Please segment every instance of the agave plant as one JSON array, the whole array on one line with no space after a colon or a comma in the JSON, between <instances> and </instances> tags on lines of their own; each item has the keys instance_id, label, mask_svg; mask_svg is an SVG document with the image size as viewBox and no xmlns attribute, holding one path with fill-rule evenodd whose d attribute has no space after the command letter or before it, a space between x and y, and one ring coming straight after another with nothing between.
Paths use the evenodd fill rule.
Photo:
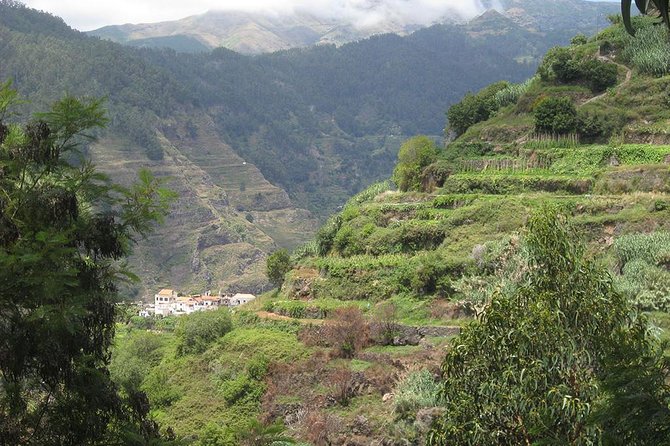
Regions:
<instances>
[{"instance_id":1,"label":"agave plant","mask_svg":"<svg viewBox=\"0 0 670 446\"><path fill-rule=\"evenodd\" d=\"M670 5L670 0L635 0L635 3L639 11L644 14L658 14L665 24L670 27L670 19L669 15ZM621 4L622 6L622 13L623 21L627 31L632 35L635 35L635 30L632 25L631 18L631 14L632 0L622 0Z\"/></svg>"}]
</instances>

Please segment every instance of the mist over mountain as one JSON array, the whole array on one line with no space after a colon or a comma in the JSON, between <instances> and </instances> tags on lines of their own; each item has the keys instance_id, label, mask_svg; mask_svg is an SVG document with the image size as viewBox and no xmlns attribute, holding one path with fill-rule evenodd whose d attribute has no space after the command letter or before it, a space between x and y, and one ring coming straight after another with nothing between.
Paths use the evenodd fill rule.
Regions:
<instances>
[{"instance_id":1,"label":"mist over mountain","mask_svg":"<svg viewBox=\"0 0 670 446\"><path fill-rule=\"evenodd\" d=\"M343 44L374 35L388 33L406 35L420 28L441 23L461 23L469 21L488 10L496 10L522 26L544 32L562 29L571 23L588 33L606 25L605 16L616 11L617 6L610 2L587 2L580 0L558 0L550 3L533 0L499 0L453 1L418 0L351 0L342 2L332 0L309 2L301 0L286 4L282 7L273 6L260 10L256 8L250 11L213 9L206 13L168 22L106 26L89 33L113 41L141 47L168 47L185 52L197 52L221 46L240 52L253 54L321 44Z\"/></svg>"}]
</instances>

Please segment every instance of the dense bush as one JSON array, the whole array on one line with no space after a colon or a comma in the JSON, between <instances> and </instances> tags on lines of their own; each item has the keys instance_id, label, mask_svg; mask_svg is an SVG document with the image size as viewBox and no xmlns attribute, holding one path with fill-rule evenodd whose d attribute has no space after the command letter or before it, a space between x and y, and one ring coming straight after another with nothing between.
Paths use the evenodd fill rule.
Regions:
<instances>
[{"instance_id":1,"label":"dense bush","mask_svg":"<svg viewBox=\"0 0 670 446\"><path fill-rule=\"evenodd\" d=\"M487 120L499 108L494 96L498 93L511 85L505 81L500 81L486 87L475 94L469 93L459 102L453 105L449 108L447 113L448 121L448 129L452 130L458 135L463 134L471 126L479 122Z\"/></svg>"},{"instance_id":2,"label":"dense bush","mask_svg":"<svg viewBox=\"0 0 670 446\"><path fill-rule=\"evenodd\" d=\"M578 34L571 39L571 45L581 45L585 44L589 41L588 40L586 36L582 34Z\"/></svg>"},{"instance_id":3,"label":"dense bush","mask_svg":"<svg viewBox=\"0 0 670 446\"><path fill-rule=\"evenodd\" d=\"M265 390L264 384L245 373L243 373L232 379L226 380L221 384L221 392L224 399L228 405L241 404L248 402L254 403L260 399Z\"/></svg>"},{"instance_id":4,"label":"dense bush","mask_svg":"<svg viewBox=\"0 0 670 446\"><path fill-rule=\"evenodd\" d=\"M206 350L210 344L233 329L230 314L227 308L222 308L214 311L201 311L180 317L175 330L175 334L178 342L177 347L178 354L200 353Z\"/></svg>"},{"instance_id":5,"label":"dense bush","mask_svg":"<svg viewBox=\"0 0 670 446\"><path fill-rule=\"evenodd\" d=\"M616 65L595 59L591 59L583 64L581 67L584 79L589 83L589 86L593 92L601 92L617 84L617 77L618 73Z\"/></svg>"},{"instance_id":6,"label":"dense bush","mask_svg":"<svg viewBox=\"0 0 670 446\"><path fill-rule=\"evenodd\" d=\"M553 61L551 67L556 79L560 83L570 83L579 80L582 74L580 62L574 58L573 52L568 48L556 48L553 54Z\"/></svg>"},{"instance_id":7,"label":"dense bush","mask_svg":"<svg viewBox=\"0 0 670 446\"><path fill-rule=\"evenodd\" d=\"M416 265L414 271L415 272L410 281L413 291L419 295L431 295L437 292L443 297L450 294L452 290L451 288L450 275L456 267L447 259L446 259L438 252L433 251L421 256L417 256Z\"/></svg>"},{"instance_id":8,"label":"dense bush","mask_svg":"<svg viewBox=\"0 0 670 446\"><path fill-rule=\"evenodd\" d=\"M577 126L577 112L575 107L570 98L564 97L549 97L542 100L536 105L534 110L535 130L540 133L561 134L567 134L575 131Z\"/></svg>"},{"instance_id":9,"label":"dense bush","mask_svg":"<svg viewBox=\"0 0 670 446\"><path fill-rule=\"evenodd\" d=\"M342 219L340 215L334 215L327 220L318 230L315 238L317 246L317 251L319 255L326 255L333 247L335 237L342 224Z\"/></svg>"},{"instance_id":10,"label":"dense bush","mask_svg":"<svg viewBox=\"0 0 670 446\"><path fill-rule=\"evenodd\" d=\"M584 141L606 140L611 136L621 130L625 126L626 119L622 112L616 111L601 112L593 111L586 111L580 110L578 113L576 128L577 132Z\"/></svg>"},{"instance_id":11,"label":"dense bush","mask_svg":"<svg viewBox=\"0 0 670 446\"><path fill-rule=\"evenodd\" d=\"M617 68L615 64L609 63L596 59L583 59L572 49L568 47L556 47L548 52L538 70L541 79L545 81L552 81L562 84L587 83L593 92L600 92L615 85L617 81Z\"/></svg>"},{"instance_id":12,"label":"dense bush","mask_svg":"<svg viewBox=\"0 0 670 446\"><path fill-rule=\"evenodd\" d=\"M426 136L416 136L405 141L400 148L398 156L398 162L393 173L393 180L401 191L415 190L420 190L421 186L421 175L424 168L436 161L438 150L434 142Z\"/></svg>"}]
</instances>

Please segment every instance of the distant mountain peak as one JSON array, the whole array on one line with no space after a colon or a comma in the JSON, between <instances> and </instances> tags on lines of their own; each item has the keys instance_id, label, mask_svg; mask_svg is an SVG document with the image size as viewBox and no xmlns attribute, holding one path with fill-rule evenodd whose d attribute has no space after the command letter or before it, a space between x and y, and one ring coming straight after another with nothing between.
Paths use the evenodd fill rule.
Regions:
<instances>
[{"instance_id":1,"label":"distant mountain peak","mask_svg":"<svg viewBox=\"0 0 670 446\"><path fill-rule=\"evenodd\" d=\"M411 2L403 2L401 6L382 0L367 0L341 10L325 12L305 7L291 11L275 11L253 12L229 10L213 10L176 21L133 25L109 26L88 33L102 38L135 46L168 46L180 51L195 52L221 47L244 53L262 53L321 44L343 44L379 34L389 33L407 35L422 27L434 24L469 21L474 24L484 25L486 29L481 32L496 32L489 27L498 22L502 24L505 18L513 20L516 24L525 28L538 31L564 28L574 22L589 23L601 16L604 21L606 14L616 11L616 4L581 0L555 0L551 2L536 0L481 0L471 3L465 2L454 4L450 7L441 6L427 7L427 11L414 11L409 9Z\"/></svg>"}]
</instances>

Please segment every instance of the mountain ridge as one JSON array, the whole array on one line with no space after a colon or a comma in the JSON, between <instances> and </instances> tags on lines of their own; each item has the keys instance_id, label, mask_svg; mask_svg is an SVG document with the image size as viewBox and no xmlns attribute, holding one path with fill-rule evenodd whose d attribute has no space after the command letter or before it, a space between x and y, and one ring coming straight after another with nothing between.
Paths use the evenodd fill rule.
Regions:
<instances>
[{"instance_id":1,"label":"mountain ridge","mask_svg":"<svg viewBox=\"0 0 670 446\"><path fill-rule=\"evenodd\" d=\"M471 19L454 12L448 12L423 23L404 22L396 17L387 17L372 24L360 26L348 19L328 17L325 13L319 14L301 11L274 13L211 10L205 13L173 21L154 23L111 25L87 32L88 34L130 45L149 47L165 46L184 51L204 51L204 47L211 49L221 46L244 54L256 54L317 45L330 44L340 45L378 34L392 33L405 36L417 30L434 24L457 23L467 23ZM498 10L521 26L543 32L554 30L563 26L546 20L546 11L539 9L537 2L530 0L509 0L502 2L484 2L480 14L493 10ZM559 0L556 5L551 5L553 18L561 16L560 23L570 20L576 21L581 27L594 23L594 18L615 12L615 6L608 2L586 2L579 0ZM167 38L177 39L177 43L171 43ZM191 46L185 44L186 39L191 42ZM575 16L567 19L569 12ZM601 27L605 23L596 21Z\"/></svg>"},{"instance_id":2,"label":"mountain ridge","mask_svg":"<svg viewBox=\"0 0 670 446\"><path fill-rule=\"evenodd\" d=\"M540 54L565 38L556 33L548 37L507 22L502 33L472 37L463 25L435 25L404 37L386 34L341 46L327 45L248 57L223 48L200 54L186 54L167 49L158 50L131 48L88 36L67 27L61 19L0 0L0 78L13 78L17 89L29 102L21 112L43 109L66 93L81 96L106 97L110 126L90 152L100 167L118 181L129 182L138 167L156 168L160 177L173 178L173 186L184 198L178 201L166 227L159 229L155 238L139 246L133 261L145 283L137 292L143 296L159 286L170 285L197 292L207 288L255 291L269 286L263 270L265 255L280 246L291 248L310 238L317 226L315 218L322 219L367 185L389 175L402 141L413 134L424 133L440 139L444 125L443 111L462 95L501 78L517 82L533 74Z\"/></svg>"}]
</instances>

